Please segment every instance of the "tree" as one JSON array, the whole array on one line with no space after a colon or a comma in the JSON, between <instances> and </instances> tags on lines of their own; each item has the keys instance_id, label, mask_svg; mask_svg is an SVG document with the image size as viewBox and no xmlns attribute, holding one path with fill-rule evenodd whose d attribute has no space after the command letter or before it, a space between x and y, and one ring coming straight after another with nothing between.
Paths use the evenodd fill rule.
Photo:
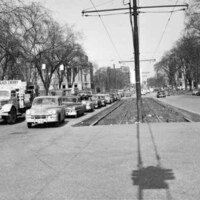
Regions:
<instances>
[{"instance_id":1,"label":"tree","mask_svg":"<svg viewBox=\"0 0 200 200\"><path fill-rule=\"evenodd\" d=\"M54 20L52 18L48 10L38 3L25 4L22 0L19 1L15 0L2 0L0 10L0 28L1 32L0 39L0 79L10 78L13 79L19 78L31 83L37 84L37 80L41 80L44 86L47 95L53 77L57 73L58 82L60 87L63 80L64 76L73 83L76 75L79 71L88 67L88 60L83 59L86 55L81 45L79 44L78 39L80 39L80 34L76 33L73 28L68 26L62 27ZM66 67L64 73L60 72L59 68L62 63ZM46 64L45 72L42 68L42 64Z\"/></svg>"},{"instance_id":2,"label":"tree","mask_svg":"<svg viewBox=\"0 0 200 200\"><path fill-rule=\"evenodd\" d=\"M101 68L97 70L96 71L94 77L94 84L96 87L96 91L97 89L100 90L102 92L110 92L115 90L125 88L123 87L129 86L130 82L130 77L127 76L127 73L123 73L120 69L116 68L106 67L108 68Z\"/></svg>"}]
</instances>

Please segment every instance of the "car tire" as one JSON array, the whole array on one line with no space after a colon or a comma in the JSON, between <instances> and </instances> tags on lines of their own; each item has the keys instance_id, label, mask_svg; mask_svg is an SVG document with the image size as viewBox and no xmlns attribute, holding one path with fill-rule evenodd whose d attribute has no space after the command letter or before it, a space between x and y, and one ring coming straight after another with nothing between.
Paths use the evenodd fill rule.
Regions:
<instances>
[{"instance_id":1,"label":"car tire","mask_svg":"<svg viewBox=\"0 0 200 200\"><path fill-rule=\"evenodd\" d=\"M32 123L30 122L28 122L27 125L28 128L32 128Z\"/></svg>"},{"instance_id":2,"label":"car tire","mask_svg":"<svg viewBox=\"0 0 200 200\"><path fill-rule=\"evenodd\" d=\"M65 119L66 116L64 115L62 120L61 123L64 123Z\"/></svg>"},{"instance_id":3,"label":"car tire","mask_svg":"<svg viewBox=\"0 0 200 200\"><path fill-rule=\"evenodd\" d=\"M58 120L59 121L55 122L55 127L59 127L59 126L61 122L61 118L59 114L58 116Z\"/></svg>"},{"instance_id":4,"label":"car tire","mask_svg":"<svg viewBox=\"0 0 200 200\"><path fill-rule=\"evenodd\" d=\"M10 124L15 124L17 117L17 113L15 108L11 108L11 110L9 114L6 119L7 123Z\"/></svg>"}]
</instances>

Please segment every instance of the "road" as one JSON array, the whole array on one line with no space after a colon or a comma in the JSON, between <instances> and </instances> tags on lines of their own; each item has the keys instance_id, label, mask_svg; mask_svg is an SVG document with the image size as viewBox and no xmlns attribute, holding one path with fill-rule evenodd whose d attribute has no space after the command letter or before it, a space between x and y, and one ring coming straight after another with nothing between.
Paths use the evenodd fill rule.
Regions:
<instances>
[{"instance_id":1,"label":"road","mask_svg":"<svg viewBox=\"0 0 200 200\"><path fill-rule=\"evenodd\" d=\"M70 125L83 118L66 120L66 122L59 127L37 127L32 129L28 129L22 117L16 125L10 125L0 124L0 151L1 155L0 160L0 199L5 200L62 200L71 199L80 200L85 199L90 200L99 199L103 200L124 199L138 199L137 195L138 189L133 184L131 178L131 171L137 168L138 161L137 156L138 149L137 148L136 133L134 125L87 127L81 127L75 128ZM199 191L200 178L198 178L198 171L200 163L199 154L200 149L199 144L199 133L200 123L165 123L163 124L153 124L151 129L154 134L159 152L162 156L163 165L169 169L173 169L176 179L171 181L169 189L172 196L177 200L188 199L194 200L200 198ZM155 153L150 142L151 137L147 134L142 134L141 137L142 158L145 164L149 166L156 165ZM198 107L199 103L198 98L191 96L171 96L160 100L174 104L178 103L182 106L186 108L186 104L190 109ZM166 192L162 190L144 191L144 200L166 199ZM147 133L147 125L141 125L141 129L142 133Z\"/></svg>"}]
</instances>

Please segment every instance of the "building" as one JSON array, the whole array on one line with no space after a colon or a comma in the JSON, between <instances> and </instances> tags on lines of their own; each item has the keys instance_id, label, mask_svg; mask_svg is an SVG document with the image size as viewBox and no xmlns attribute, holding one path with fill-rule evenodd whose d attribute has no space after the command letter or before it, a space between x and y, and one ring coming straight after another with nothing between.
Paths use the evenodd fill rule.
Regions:
<instances>
[{"instance_id":1,"label":"building","mask_svg":"<svg viewBox=\"0 0 200 200\"><path fill-rule=\"evenodd\" d=\"M88 62L87 56L85 56L83 60L83 58L79 59L77 63L80 63L75 67L76 66L71 67L67 67L63 65L60 65L63 67L59 69L60 70L54 72L53 76L52 76L50 85L49 90L67 89L71 89L72 93L75 93L76 91L91 90L93 86L93 67L92 63ZM44 86L42 82L38 76L37 84L39 85L40 91L42 91L44 90ZM60 78L60 82L59 84L59 80Z\"/></svg>"},{"instance_id":2,"label":"building","mask_svg":"<svg viewBox=\"0 0 200 200\"><path fill-rule=\"evenodd\" d=\"M121 66L121 71L124 73L126 81L126 85L130 85L131 81L130 74L130 70L129 66Z\"/></svg>"}]
</instances>

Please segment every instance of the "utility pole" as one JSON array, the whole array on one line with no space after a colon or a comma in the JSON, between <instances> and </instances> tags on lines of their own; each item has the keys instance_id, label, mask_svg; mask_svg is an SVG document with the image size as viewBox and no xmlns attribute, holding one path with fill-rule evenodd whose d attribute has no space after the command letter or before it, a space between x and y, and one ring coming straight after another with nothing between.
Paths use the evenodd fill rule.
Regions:
<instances>
[{"instance_id":1,"label":"utility pole","mask_svg":"<svg viewBox=\"0 0 200 200\"><path fill-rule=\"evenodd\" d=\"M141 122L142 117L141 106L141 94L140 71L140 67L139 50L139 42L138 25L138 17L137 4L137 0L133 0L133 18L134 22L133 39L134 52L135 66L135 71L136 89L136 93L137 115L137 121L138 123Z\"/></svg>"},{"instance_id":2,"label":"utility pole","mask_svg":"<svg viewBox=\"0 0 200 200\"><path fill-rule=\"evenodd\" d=\"M138 21L137 0L133 0L133 13L134 27L132 27L133 37L134 54L135 64L135 72L136 90L136 95L137 113L137 126L136 124L137 130L137 137L138 155L138 169L141 170L142 166L141 150L140 145L140 127L139 123L141 122L142 118L142 112L141 107L142 109L141 94L140 75L140 68L139 49L139 40L138 25ZM141 187L141 177L139 177L138 188L138 199L141 200L143 199L143 193ZM131 16L131 13L130 14Z\"/></svg>"}]
</instances>

